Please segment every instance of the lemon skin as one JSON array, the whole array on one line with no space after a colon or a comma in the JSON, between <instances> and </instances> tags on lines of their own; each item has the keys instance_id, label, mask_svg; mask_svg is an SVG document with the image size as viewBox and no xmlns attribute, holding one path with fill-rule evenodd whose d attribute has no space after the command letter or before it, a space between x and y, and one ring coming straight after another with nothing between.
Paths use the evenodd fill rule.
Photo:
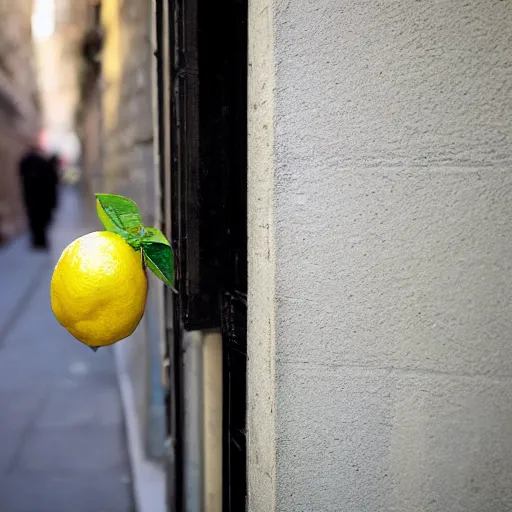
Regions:
<instances>
[{"instance_id":1,"label":"lemon skin","mask_svg":"<svg viewBox=\"0 0 512 512\"><path fill-rule=\"evenodd\" d=\"M147 279L143 268L141 252L135 250L119 235L105 231L90 233L75 240L64 250L54 269L50 290L52 311L59 322L77 339L88 346L95 347L110 345L132 334L143 316L147 295Z\"/></svg>"}]
</instances>

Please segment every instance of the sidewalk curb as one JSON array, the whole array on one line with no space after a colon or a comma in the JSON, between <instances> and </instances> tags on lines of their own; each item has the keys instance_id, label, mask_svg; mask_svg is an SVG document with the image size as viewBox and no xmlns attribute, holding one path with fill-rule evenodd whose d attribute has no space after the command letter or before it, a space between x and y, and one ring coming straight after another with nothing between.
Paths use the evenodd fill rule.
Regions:
<instances>
[{"instance_id":1,"label":"sidewalk curb","mask_svg":"<svg viewBox=\"0 0 512 512\"><path fill-rule=\"evenodd\" d=\"M126 431L128 450L132 472L133 492L137 512L167 512L166 501L165 470L157 464L145 458L144 451L141 440L142 434L136 413L133 387L129 377L123 367L122 360L122 347L114 344L113 352L121 399Z\"/></svg>"}]
</instances>

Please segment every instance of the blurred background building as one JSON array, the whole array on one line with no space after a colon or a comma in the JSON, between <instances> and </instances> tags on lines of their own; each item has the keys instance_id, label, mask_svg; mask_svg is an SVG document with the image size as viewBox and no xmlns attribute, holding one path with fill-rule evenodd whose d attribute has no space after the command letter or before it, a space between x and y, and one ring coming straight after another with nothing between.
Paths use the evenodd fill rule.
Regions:
<instances>
[{"instance_id":1,"label":"blurred background building","mask_svg":"<svg viewBox=\"0 0 512 512\"><path fill-rule=\"evenodd\" d=\"M76 165L79 161L81 151L76 129L75 115L80 99L80 53L86 21L88 2L81 0L73 2L66 0L35 0L32 25L33 27L38 81L42 104L43 142L45 149L50 153L57 153L68 164Z\"/></svg>"},{"instance_id":2,"label":"blurred background building","mask_svg":"<svg viewBox=\"0 0 512 512\"><path fill-rule=\"evenodd\" d=\"M34 51L32 41L31 23L32 15L32 0L21 0L15 3L0 1L0 160L2 164L0 175L0 240L7 240L22 230L25 224L24 213L21 198L18 175L18 161L31 140L37 139L41 127L39 91L37 85Z\"/></svg>"},{"instance_id":3,"label":"blurred background building","mask_svg":"<svg viewBox=\"0 0 512 512\"><path fill-rule=\"evenodd\" d=\"M147 225L159 225L160 205L158 199L159 175L154 163L156 120L153 107L155 92L153 43L154 5L144 0L104 0L89 2L80 56L80 101L77 111L77 127L83 151L81 161L82 180L81 184L87 204L94 207L94 192L119 193L135 200ZM115 349L119 359L121 377L131 401L130 406L136 421L129 425L132 442L140 446L142 457L135 462L136 470L142 466L153 475L153 484L141 491L154 503L164 492L163 467L164 445L166 438L166 415L162 360L164 320L162 309L162 284L150 276L151 282L145 320L136 334ZM151 466L146 459L158 461Z\"/></svg>"},{"instance_id":4,"label":"blurred background building","mask_svg":"<svg viewBox=\"0 0 512 512\"><path fill-rule=\"evenodd\" d=\"M141 0L35 0L15 2L0 2L0 226L0 238L14 241L0 257L3 268L0 304L0 361L17 356L19 333L18 325L33 326L35 339L38 325L55 325L48 310L47 297L19 315L27 294L46 287L49 270L34 256L24 252L23 235L26 222L19 184L19 160L31 142L36 141L48 155L55 154L62 159L64 175L61 211L54 227L55 252L50 257L54 261L63 246L84 232L100 228L95 217L94 193L102 191L124 194L136 200L148 226L157 224L155 159L153 145L152 32L154 10L151 3ZM122 490L127 483L132 485L132 475L126 476L124 454L129 453L133 477L133 506L154 512L165 510L165 489L163 457L166 437L165 401L161 347L163 319L160 282L153 282L145 320L133 337L98 361L73 346L71 353L79 362L72 362L66 348L54 357L50 374L43 385L55 389L67 384L55 376L70 373L78 386L80 373L76 374L73 368L90 368L93 392L85 402L78 387L52 418L58 437L76 436L72 450L67 450L70 475L88 465L102 467L105 463L87 461L88 455L101 452L116 462L116 471L107 476L103 483L91 483L89 473L84 474L82 487L77 481L57 490L42 482L29 493L2 492L13 477L8 471L0 477L0 510L23 506L34 512L46 495L47 506L60 510L63 493L68 492L78 500L83 487L92 485L90 492L98 497L83 500L84 510L129 511L133 507L126 504L132 494ZM103 426L123 404L122 430L116 430L116 437L102 427L96 435L96 449L80 434L87 425ZM61 478L54 466L66 444L57 442L48 443L49 457L34 453L40 467L46 467L46 479ZM109 384L102 385L95 368L103 368L108 363L117 374L121 395ZM46 331L37 350L59 346L59 339ZM41 373L41 358L28 356L33 374ZM6 374L0 384L0 397L7 386L6 399L13 394ZM21 422L13 409L12 421L0 423L0 431L9 430L12 422ZM20 403L30 399L26 384L20 383ZM82 419L70 418L74 407L80 407ZM5 453L0 445L0 474ZM76 182L76 187L66 188L65 183ZM30 427L39 435L44 429ZM105 400L110 403L110 411L104 408ZM11 335L7 332L10 325L15 326ZM31 449L21 444L17 450Z\"/></svg>"}]
</instances>

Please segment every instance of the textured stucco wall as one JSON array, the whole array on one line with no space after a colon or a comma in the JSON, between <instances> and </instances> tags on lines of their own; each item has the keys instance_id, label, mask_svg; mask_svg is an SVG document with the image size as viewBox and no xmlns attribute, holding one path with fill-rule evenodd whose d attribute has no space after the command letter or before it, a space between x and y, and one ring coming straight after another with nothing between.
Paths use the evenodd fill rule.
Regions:
<instances>
[{"instance_id":1,"label":"textured stucco wall","mask_svg":"<svg viewBox=\"0 0 512 512\"><path fill-rule=\"evenodd\" d=\"M247 423L249 500L250 510L272 512L275 506L276 449L275 442L275 398L276 386L275 363L275 235L274 212L275 167L274 154L274 51L273 30L270 14L272 10L272 0L249 1L248 134L248 257L249 290L248 305L248 412Z\"/></svg>"},{"instance_id":2,"label":"textured stucco wall","mask_svg":"<svg viewBox=\"0 0 512 512\"><path fill-rule=\"evenodd\" d=\"M512 506L512 4L502 1L433 2L364 0L350 3L330 0L254 0L250 2L249 239L250 266L249 395L249 502L251 511L366 512L508 512Z\"/></svg>"}]
</instances>

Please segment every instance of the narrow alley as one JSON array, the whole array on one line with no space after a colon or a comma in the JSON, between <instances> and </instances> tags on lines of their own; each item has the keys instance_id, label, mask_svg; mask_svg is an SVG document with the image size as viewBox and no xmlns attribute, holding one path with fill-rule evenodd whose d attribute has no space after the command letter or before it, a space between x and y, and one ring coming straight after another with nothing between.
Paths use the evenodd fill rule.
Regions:
<instances>
[{"instance_id":1,"label":"narrow alley","mask_svg":"<svg viewBox=\"0 0 512 512\"><path fill-rule=\"evenodd\" d=\"M52 232L52 249L50 255L31 252L25 235L17 239L0 250L0 512L129 512L133 510L129 461L126 446L121 404L112 351L106 348L95 353L71 337L56 321L50 309L49 286L54 263L64 247L76 237L88 231L78 192L71 187L61 190L61 203Z\"/></svg>"}]
</instances>

